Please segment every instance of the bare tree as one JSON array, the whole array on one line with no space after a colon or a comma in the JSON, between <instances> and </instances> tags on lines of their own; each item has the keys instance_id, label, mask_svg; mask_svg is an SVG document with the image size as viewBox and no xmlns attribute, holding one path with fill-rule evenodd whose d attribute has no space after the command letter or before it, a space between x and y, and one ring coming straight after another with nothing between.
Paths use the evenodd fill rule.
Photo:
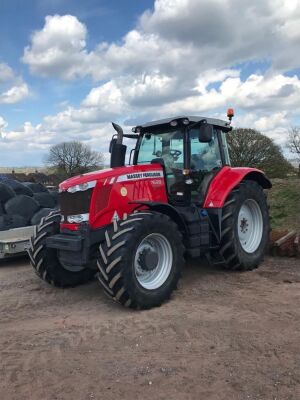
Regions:
<instances>
[{"instance_id":1,"label":"bare tree","mask_svg":"<svg viewBox=\"0 0 300 400\"><path fill-rule=\"evenodd\" d=\"M55 170L57 174L64 178L87 172L103 166L104 158L103 154L92 150L89 146L77 141L72 141L70 142L63 142L52 146L45 160L46 164Z\"/></svg>"},{"instance_id":2,"label":"bare tree","mask_svg":"<svg viewBox=\"0 0 300 400\"><path fill-rule=\"evenodd\" d=\"M298 126L294 126L289 129L289 132L288 147L291 152L291 153L295 154L295 156L298 162L298 175L300 179L300 127Z\"/></svg>"},{"instance_id":3,"label":"bare tree","mask_svg":"<svg viewBox=\"0 0 300 400\"><path fill-rule=\"evenodd\" d=\"M292 165L285 159L279 146L271 139L256 130L243 128L237 128L228 134L228 140L231 162L233 166L240 167L246 167L244 166L255 167L264 170L268 176L281 178L286 177L288 173L293 171Z\"/></svg>"}]
</instances>

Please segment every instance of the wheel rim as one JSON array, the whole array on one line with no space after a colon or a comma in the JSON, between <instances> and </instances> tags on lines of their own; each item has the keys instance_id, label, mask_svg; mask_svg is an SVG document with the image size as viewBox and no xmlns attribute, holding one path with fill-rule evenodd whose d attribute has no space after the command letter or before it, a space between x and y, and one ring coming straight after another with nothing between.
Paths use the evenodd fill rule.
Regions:
<instances>
[{"instance_id":1,"label":"wheel rim","mask_svg":"<svg viewBox=\"0 0 300 400\"><path fill-rule=\"evenodd\" d=\"M153 233L144 238L140 243L137 249L134 261L135 275L140 285L146 289L151 290L157 289L165 283L169 276L171 271L173 260L173 252L170 243L166 237L161 234Z\"/></svg>"},{"instance_id":2,"label":"wheel rim","mask_svg":"<svg viewBox=\"0 0 300 400\"><path fill-rule=\"evenodd\" d=\"M244 251L248 253L252 253L256 251L261 243L263 232L263 219L260 207L256 201L252 199L247 199L242 205L239 212L237 225L238 231L239 240L242 247Z\"/></svg>"}]
</instances>

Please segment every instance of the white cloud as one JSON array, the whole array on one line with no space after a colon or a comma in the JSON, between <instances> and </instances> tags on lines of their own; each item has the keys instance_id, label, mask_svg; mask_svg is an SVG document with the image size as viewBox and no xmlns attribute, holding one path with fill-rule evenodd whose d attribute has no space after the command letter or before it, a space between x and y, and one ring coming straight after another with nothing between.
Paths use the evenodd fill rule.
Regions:
<instances>
[{"instance_id":1,"label":"white cloud","mask_svg":"<svg viewBox=\"0 0 300 400\"><path fill-rule=\"evenodd\" d=\"M220 83L224 81L225 79L230 78L238 78L240 75L240 71L236 69L232 69L218 70L214 69L212 70L208 70L201 74L201 76L196 79L196 85L195 89L196 91L203 94L207 93L207 86L211 84Z\"/></svg>"},{"instance_id":2,"label":"white cloud","mask_svg":"<svg viewBox=\"0 0 300 400\"><path fill-rule=\"evenodd\" d=\"M45 76L56 76L66 79L72 79L77 77L90 76L97 80L124 75L137 75L150 74L156 71L164 75L175 76L185 80L209 69L223 69L245 61L271 59L274 68L285 70L298 66L299 60L295 52L298 47L300 15L299 1L273 0L258 1L248 0L243 1L231 0L156 0L153 11L148 10L141 16L138 26L127 33L119 43L100 43L91 51L87 51L87 28L74 16L68 15L62 16L56 15L46 17L44 27L32 35L31 44L25 48L23 61L29 65L32 72Z\"/></svg>"},{"instance_id":3,"label":"white cloud","mask_svg":"<svg viewBox=\"0 0 300 400\"><path fill-rule=\"evenodd\" d=\"M16 75L12 69L6 64L0 62L0 104L14 104L23 100L29 96L29 90L28 86L21 77Z\"/></svg>"},{"instance_id":4,"label":"white cloud","mask_svg":"<svg viewBox=\"0 0 300 400\"><path fill-rule=\"evenodd\" d=\"M98 122L102 120L106 121L111 118L124 114L127 110L125 99L121 90L114 81L109 81L103 85L92 89L86 98L83 100L81 109L74 113L74 117L79 120L83 120L88 119L89 115L94 115L94 119Z\"/></svg>"},{"instance_id":5,"label":"white cloud","mask_svg":"<svg viewBox=\"0 0 300 400\"><path fill-rule=\"evenodd\" d=\"M8 165L21 165L25 162L19 160L27 160L26 165L41 165L50 146L61 141L79 140L86 144L90 145L93 149L102 152L108 161L108 142L113 132L112 127L107 124L98 124L96 128L88 124L83 131L81 124L72 124L72 120L64 118L59 115L55 117L46 117L42 124L34 125L30 122L25 122L23 126L13 130L5 129L0 137L0 152L5 160L5 154L10 154Z\"/></svg>"},{"instance_id":6,"label":"white cloud","mask_svg":"<svg viewBox=\"0 0 300 400\"><path fill-rule=\"evenodd\" d=\"M250 127L259 131L266 135L272 139L278 144L284 147L288 138L288 129L290 126L290 121L288 117L287 112L283 111L281 112L269 113L262 116L256 113L250 112L246 114L237 116L234 125L237 127Z\"/></svg>"},{"instance_id":7,"label":"white cloud","mask_svg":"<svg viewBox=\"0 0 300 400\"><path fill-rule=\"evenodd\" d=\"M78 107L72 107L70 100L57 115L47 115L37 127L28 123L18 129L6 132L6 146L17 142L22 136L28 148L46 149L52 144L65 139L80 139L105 152L113 130L107 121L143 121L172 115L185 114L224 115L228 106L236 107L237 115L234 121L237 125L253 127L262 131L282 143L284 131L300 110L300 79L296 76L289 76L286 72L300 66L300 59L298 54L300 14L299 0L246 0L242 2L237 0L155 0L154 9L145 12L140 18L136 27L128 32L120 41L109 43L102 42L89 51L87 46L88 36L87 27L74 16L70 15L46 17L44 26L33 34L30 42L24 51L23 62L27 64L33 74L70 80L89 76L97 83L84 98ZM270 67L267 72L258 71L245 78L243 68L244 62L251 63L268 61ZM2 94L10 93L10 99L18 97L13 85ZM11 74L10 70L3 67L2 76Z\"/></svg>"},{"instance_id":8,"label":"white cloud","mask_svg":"<svg viewBox=\"0 0 300 400\"><path fill-rule=\"evenodd\" d=\"M92 89L78 108L69 106L64 110L54 115L45 116L40 124L34 125L28 121L18 128L11 130L4 119L0 117L0 132L2 128L2 138L0 141L0 151L10 149L15 151L21 147L23 153L35 151L45 153L50 146L61 141L75 140L79 140L104 153L107 152L108 141L113 132L112 126L106 122L110 118L115 119L124 111L121 96L119 90L112 81L99 87Z\"/></svg>"},{"instance_id":9,"label":"white cloud","mask_svg":"<svg viewBox=\"0 0 300 400\"><path fill-rule=\"evenodd\" d=\"M7 64L1 63L0 64L0 84L5 83L8 81L12 80L14 79L14 75L13 71Z\"/></svg>"},{"instance_id":10,"label":"white cloud","mask_svg":"<svg viewBox=\"0 0 300 400\"><path fill-rule=\"evenodd\" d=\"M203 76L198 79L192 95L179 100L170 100L158 108L155 104L144 107L143 102L139 103L148 89L148 84L158 92L162 88L167 91L168 86L172 86L168 78L155 75L150 77L135 81L116 80L110 81L91 90L78 108L69 106L64 110L55 115L45 117L40 125L34 126L29 122L25 123L20 129L12 131L5 130L5 145L22 141L26 148L33 148L46 149L54 143L64 140L81 140L97 147L103 152L107 151L108 142L113 132L109 120L123 121L125 115L142 120L160 118L168 115L189 114L211 115L224 118L226 109L229 105L240 110L234 121L234 125L252 127L274 137L278 142L282 143L284 137L281 132L289 127L288 121L295 115L299 114L300 94L300 80L296 77L287 77L283 75L251 75L244 83L240 78L238 70L225 70L221 71L209 71ZM222 81L218 88L209 86L219 82ZM281 106L284 100L285 109ZM224 110L224 114L220 114L220 110Z\"/></svg>"},{"instance_id":11,"label":"white cloud","mask_svg":"<svg viewBox=\"0 0 300 400\"><path fill-rule=\"evenodd\" d=\"M45 76L59 76L66 79L71 79L77 76L83 76L85 68L81 61L85 61L86 53L85 49L86 41L85 43L87 33L85 25L79 22L77 18L71 15L65 15L63 16L55 15L45 17L45 24L42 30L34 32L31 39L31 45L25 48L23 57L23 61L29 65L32 72Z\"/></svg>"},{"instance_id":12,"label":"white cloud","mask_svg":"<svg viewBox=\"0 0 300 400\"><path fill-rule=\"evenodd\" d=\"M300 81L297 76L288 77L281 74L265 75L252 74L243 82L238 75L238 70L236 73L226 77L222 82L219 89L212 88L207 91L205 84L197 87L199 95L184 98L172 104L166 104L163 108L163 112L169 113L174 108L181 112L198 112L213 110L222 107L225 109L227 105L231 105L245 111L256 109L261 113L285 109L288 110L290 115L299 113L300 109ZM219 79L217 73L215 79Z\"/></svg>"},{"instance_id":13,"label":"white cloud","mask_svg":"<svg viewBox=\"0 0 300 400\"><path fill-rule=\"evenodd\" d=\"M228 66L251 59L255 60L269 57L276 68L289 69L297 66L299 60L295 56L295 51L299 38L300 8L298 0L243 0L155 0L154 10L145 12L140 20L141 30L146 33L155 32L163 39L170 41L175 45L193 44L196 52L203 57L203 65Z\"/></svg>"},{"instance_id":14,"label":"white cloud","mask_svg":"<svg viewBox=\"0 0 300 400\"><path fill-rule=\"evenodd\" d=\"M91 51L87 50L87 27L74 16L68 15L62 16L56 15L46 17L44 27L32 35L31 42L24 52L23 61L28 64L32 72L45 76L52 76L68 79L90 76L96 81L108 80L92 89L78 109L68 107L56 116L44 120L61 124L63 130L67 125L73 128L79 124L101 123L114 118L132 119L185 112L214 112L219 108L232 104L244 111L258 109L262 112L281 112L282 100L286 106L298 109L299 82L297 77L288 77L277 68L289 69L300 63L296 48L298 37L297 24L300 20L299 0L268 0L264 1L210 0L155 0L154 10L148 10L140 17L138 25L124 36L120 42L100 43ZM267 74L255 73L242 82L239 68L233 66L244 61L253 61L270 59L271 69Z\"/></svg>"},{"instance_id":15,"label":"white cloud","mask_svg":"<svg viewBox=\"0 0 300 400\"><path fill-rule=\"evenodd\" d=\"M13 104L23 100L24 99L29 96L29 91L28 87L26 83L21 83L17 86L13 86L8 90L0 94L0 103L7 104Z\"/></svg>"},{"instance_id":16,"label":"white cloud","mask_svg":"<svg viewBox=\"0 0 300 400\"><path fill-rule=\"evenodd\" d=\"M0 140L0 151L12 151L16 158L22 148L22 156L36 154L42 163L41 155L46 153L51 145L66 140L80 140L106 155L106 160L109 159L107 152L109 140L114 132L108 120L115 120L122 123L124 115L129 115L130 109L132 118L137 118L141 121L179 114L200 114L213 116L225 119L225 108L229 105L229 101L235 99L233 105L237 107L239 111L234 121L234 126L252 127L261 131L274 139L280 144L284 144L286 137L286 132L294 113L299 112L299 81L295 78L277 76L266 78L259 76L251 77L246 82L242 82L236 73L224 73L225 79L218 89L214 88L208 89L212 82L209 78L205 86L204 83L195 95L179 101L169 102L158 109L156 106L137 107L134 114L130 103L131 99L127 94L127 88L120 86L115 82L109 82L92 90L86 97L78 108L69 107L55 115L45 117L41 123L35 126L28 122L18 129L9 130L5 121L0 120L2 127L2 140ZM296 95L288 100L288 110L282 110L280 101L277 102L273 109L263 109L264 104L271 102L286 84L292 84L296 89ZM101 107L107 89L109 92L109 106L105 109ZM253 93L251 104L247 105L249 93ZM222 74L216 73L216 80ZM258 110L251 105L258 104ZM116 110L116 114L112 115L112 110ZM125 127L128 132L131 127ZM126 114L123 110L128 110ZM219 112L223 109L224 113Z\"/></svg>"},{"instance_id":17,"label":"white cloud","mask_svg":"<svg viewBox=\"0 0 300 400\"><path fill-rule=\"evenodd\" d=\"M2 133L7 126L8 125L6 120L1 116L0 117L0 138L2 137Z\"/></svg>"}]
</instances>

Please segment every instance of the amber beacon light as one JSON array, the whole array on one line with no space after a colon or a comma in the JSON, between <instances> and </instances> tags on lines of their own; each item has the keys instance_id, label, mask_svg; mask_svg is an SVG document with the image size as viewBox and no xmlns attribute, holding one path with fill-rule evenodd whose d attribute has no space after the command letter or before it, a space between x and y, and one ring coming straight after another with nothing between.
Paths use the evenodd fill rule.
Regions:
<instances>
[{"instance_id":1,"label":"amber beacon light","mask_svg":"<svg viewBox=\"0 0 300 400\"><path fill-rule=\"evenodd\" d=\"M231 121L234 116L234 109L232 108L228 108L227 111L227 118L228 116L230 123Z\"/></svg>"}]
</instances>

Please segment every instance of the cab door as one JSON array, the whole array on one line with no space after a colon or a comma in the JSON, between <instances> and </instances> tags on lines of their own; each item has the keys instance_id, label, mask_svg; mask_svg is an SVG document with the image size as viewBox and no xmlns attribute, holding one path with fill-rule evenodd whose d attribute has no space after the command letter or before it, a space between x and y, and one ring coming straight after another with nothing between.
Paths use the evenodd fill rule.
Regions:
<instances>
[{"instance_id":1,"label":"cab door","mask_svg":"<svg viewBox=\"0 0 300 400\"><path fill-rule=\"evenodd\" d=\"M211 141L204 143L199 141L198 130L193 128L190 132L190 174L191 180L190 189L191 201L194 202L203 204L208 185L213 178L221 169L225 163L221 146L222 140L221 133L218 129L214 129Z\"/></svg>"}]
</instances>

